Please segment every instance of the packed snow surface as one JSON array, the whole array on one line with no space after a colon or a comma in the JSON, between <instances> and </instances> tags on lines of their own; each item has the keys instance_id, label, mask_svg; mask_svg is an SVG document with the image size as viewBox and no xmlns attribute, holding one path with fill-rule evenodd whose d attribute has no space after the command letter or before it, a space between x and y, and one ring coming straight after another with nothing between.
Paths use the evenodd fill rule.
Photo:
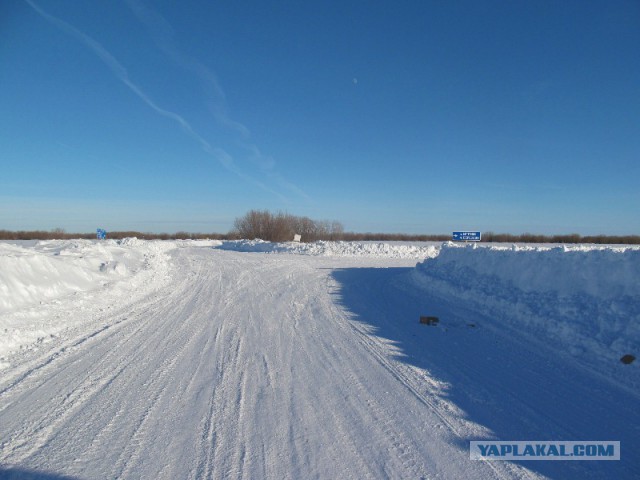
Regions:
<instances>
[{"instance_id":1,"label":"packed snow surface","mask_svg":"<svg viewBox=\"0 0 640 480\"><path fill-rule=\"evenodd\" d=\"M332 242L275 244L261 241L61 241L0 243L0 478L155 479L284 478L395 478L536 479L640 478L640 458L632 452L640 432L639 361L622 365L619 356L639 353L639 249L608 246L476 246L429 243ZM469 440L620 440L621 461L482 462L469 459ZM420 325L422 315L438 316L439 326Z\"/></svg>"}]
</instances>

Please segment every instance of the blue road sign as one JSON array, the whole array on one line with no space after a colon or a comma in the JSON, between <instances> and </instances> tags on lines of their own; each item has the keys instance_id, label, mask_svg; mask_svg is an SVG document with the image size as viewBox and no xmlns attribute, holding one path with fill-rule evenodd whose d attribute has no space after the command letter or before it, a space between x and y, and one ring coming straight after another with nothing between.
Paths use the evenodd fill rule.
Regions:
<instances>
[{"instance_id":1,"label":"blue road sign","mask_svg":"<svg viewBox=\"0 0 640 480\"><path fill-rule=\"evenodd\" d=\"M464 231L462 232L453 232L452 237L453 241L473 241L477 242L481 241L481 232L472 232Z\"/></svg>"},{"instance_id":2,"label":"blue road sign","mask_svg":"<svg viewBox=\"0 0 640 480\"><path fill-rule=\"evenodd\" d=\"M101 229L97 229L97 239L102 240L106 239L106 235L107 233L105 230Z\"/></svg>"}]
</instances>

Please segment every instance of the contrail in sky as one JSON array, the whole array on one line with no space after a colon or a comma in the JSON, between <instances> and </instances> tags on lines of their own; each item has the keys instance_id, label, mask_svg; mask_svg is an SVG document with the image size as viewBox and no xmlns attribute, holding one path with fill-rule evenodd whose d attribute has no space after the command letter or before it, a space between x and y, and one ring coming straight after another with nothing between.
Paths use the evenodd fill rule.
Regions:
<instances>
[{"instance_id":1,"label":"contrail in sky","mask_svg":"<svg viewBox=\"0 0 640 480\"><path fill-rule=\"evenodd\" d=\"M230 117L225 108L225 95L213 71L202 63L182 53L173 39L174 31L168 21L161 15L138 0L125 0L130 8L139 20L143 23L153 40L161 51L165 53L172 61L196 75L202 82L209 97L209 107L214 117L219 124L236 132L241 136L240 147L249 152L249 159L260 168L265 175L281 187L307 199L308 195L298 187L287 180L275 171L275 162L272 158L263 156L257 146L249 141L250 131L246 126Z\"/></svg>"},{"instance_id":2,"label":"contrail in sky","mask_svg":"<svg viewBox=\"0 0 640 480\"><path fill-rule=\"evenodd\" d=\"M91 49L107 66L115 76L145 103L149 107L157 113L178 123L185 133L201 145L203 150L214 158L228 170L234 173L244 180L258 186L264 190L279 197L283 202L287 200L279 193L274 191L261 182L245 174L239 169L230 155L221 148L213 146L193 129L191 125L180 115L160 107L137 85L129 77L128 72L124 66L98 42L68 23L44 11L31 0L25 0L40 16L61 30L71 35Z\"/></svg>"}]
</instances>

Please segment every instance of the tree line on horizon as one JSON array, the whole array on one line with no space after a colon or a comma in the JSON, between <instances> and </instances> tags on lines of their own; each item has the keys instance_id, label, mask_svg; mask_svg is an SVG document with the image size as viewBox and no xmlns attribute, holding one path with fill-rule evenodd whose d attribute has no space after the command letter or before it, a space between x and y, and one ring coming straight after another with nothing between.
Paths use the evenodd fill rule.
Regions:
<instances>
[{"instance_id":1,"label":"tree line on horizon","mask_svg":"<svg viewBox=\"0 0 640 480\"><path fill-rule=\"evenodd\" d=\"M267 210L251 210L243 216L236 218L232 230L226 234L218 233L192 233L184 231L173 233L154 233L134 231L123 231L107 232L107 239L119 239L135 237L142 239L156 240L205 239L219 240L258 239L275 242L293 241L295 234L300 235L303 242L312 242L320 240L335 241L447 241L453 239L450 234L433 234L373 233L345 232L342 224L338 221L314 220L304 216L297 216L282 212L272 213ZM519 235L489 232L482 232L482 243L546 243L569 244L581 243L602 244L640 244L640 235L595 235L583 236L576 234L543 235L526 233ZM63 229L58 228L51 230L12 231L0 229L0 240L42 240L65 239L96 239L96 233L68 233Z\"/></svg>"}]
</instances>

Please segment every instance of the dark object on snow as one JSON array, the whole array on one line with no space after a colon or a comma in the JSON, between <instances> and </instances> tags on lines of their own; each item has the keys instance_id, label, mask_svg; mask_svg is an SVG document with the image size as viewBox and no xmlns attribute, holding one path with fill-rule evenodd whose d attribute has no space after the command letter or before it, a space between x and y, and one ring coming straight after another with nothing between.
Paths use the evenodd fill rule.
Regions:
<instances>
[{"instance_id":1,"label":"dark object on snow","mask_svg":"<svg viewBox=\"0 0 640 480\"><path fill-rule=\"evenodd\" d=\"M435 326L439 323L439 318L434 316L421 316L420 319L420 323L428 325Z\"/></svg>"},{"instance_id":2,"label":"dark object on snow","mask_svg":"<svg viewBox=\"0 0 640 480\"><path fill-rule=\"evenodd\" d=\"M630 354L627 354L622 357L621 357L620 361L624 364L631 364L636 358L636 357Z\"/></svg>"}]
</instances>

